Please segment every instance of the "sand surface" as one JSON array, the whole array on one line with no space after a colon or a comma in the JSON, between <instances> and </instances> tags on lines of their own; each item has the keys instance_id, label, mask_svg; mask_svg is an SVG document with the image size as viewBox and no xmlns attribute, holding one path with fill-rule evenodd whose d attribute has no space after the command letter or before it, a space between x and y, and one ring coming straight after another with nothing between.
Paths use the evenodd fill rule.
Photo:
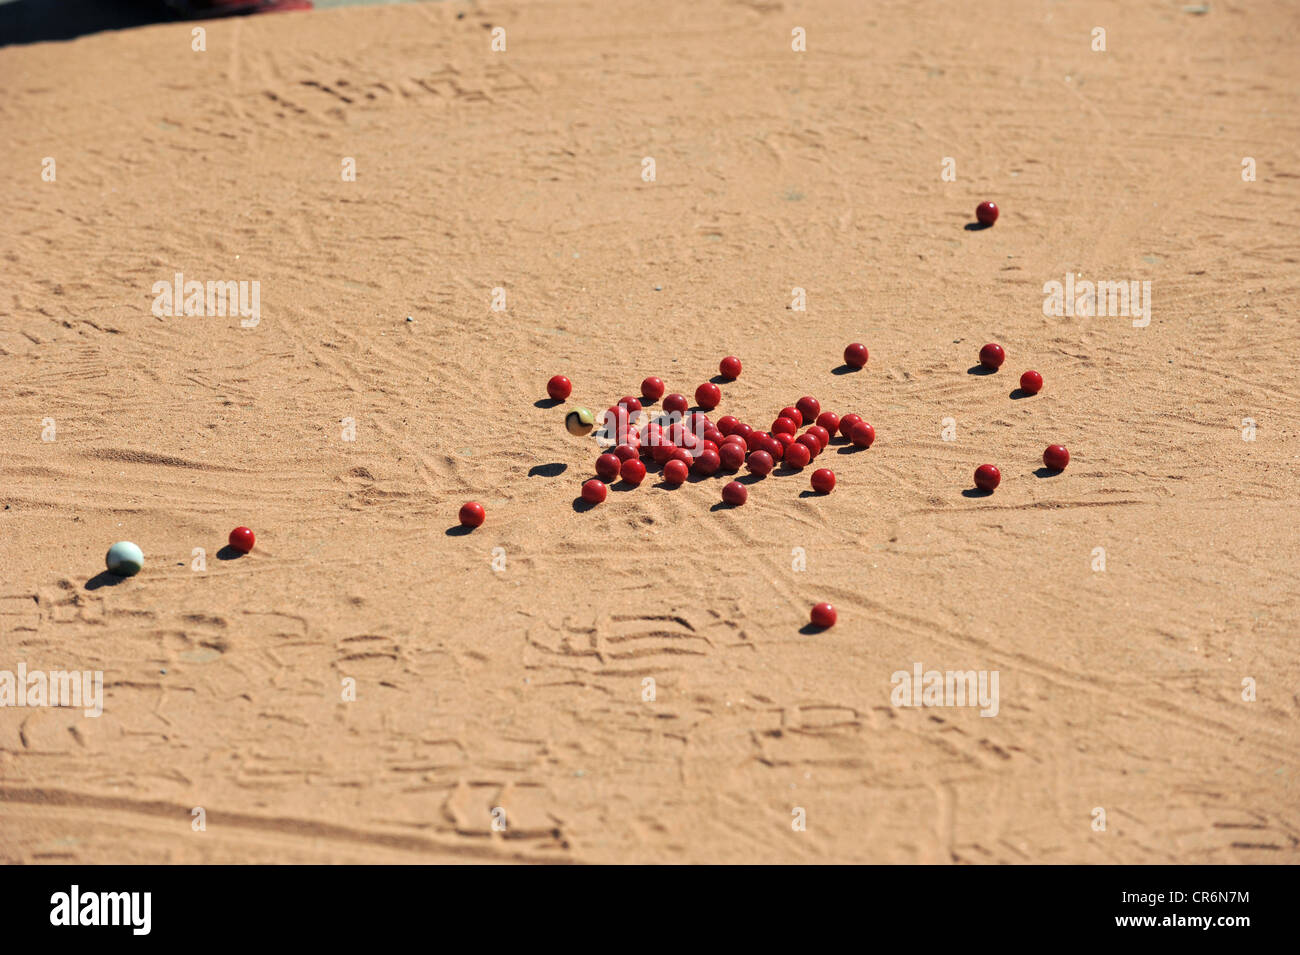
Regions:
<instances>
[{"instance_id":1,"label":"sand surface","mask_svg":"<svg viewBox=\"0 0 1300 955\"><path fill-rule=\"evenodd\" d=\"M188 24L164 25L0 50L0 253L0 668L102 670L105 711L0 708L0 859L10 862L546 862L1295 863L1300 857L1298 625L1300 72L1296 5L1215 1L1203 16L1176 2L585 2L564 0L340 9L207 23L207 52L192 52ZM562 429L563 409L536 406L552 373L574 379L573 403L602 409L655 373L689 396L728 353L746 363L718 409L762 426L802 394L873 422L879 437L869 452L823 454L840 477L833 495L805 496L807 473L753 483L745 508L715 510L725 478L612 492L595 510L573 506L597 449ZM999 711L892 706L891 674L915 666L1000 673ZM1043 315L1043 285L1073 272L1085 279L1151 282L1151 319ZM155 316L153 286L181 271L188 280L260 282L260 324L228 316ZM125 538L144 548L145 572L115 586L100 575L108 544ZM968 374L984 341L1001 341L1010 358L997 376ZM993 497L967 497L974 466L990 460L1004 476ZM246 523L259 537L248 558L219 557L229 529ZM482 501L489 520L471 535L451 533L462 501ZM833 630L805 632L810 606L827 599L840 609ZM845 343L871 348L866 371L834 375ZM1063 475L1036 474L1053 441L1074 455ZM1048 380L1036 399L1009 397L1027 367ZM994 229L967 230L980 199L1002 206ZM491 27L506 26L507 52L490 51Z\"/></svg>"}]
</instances>

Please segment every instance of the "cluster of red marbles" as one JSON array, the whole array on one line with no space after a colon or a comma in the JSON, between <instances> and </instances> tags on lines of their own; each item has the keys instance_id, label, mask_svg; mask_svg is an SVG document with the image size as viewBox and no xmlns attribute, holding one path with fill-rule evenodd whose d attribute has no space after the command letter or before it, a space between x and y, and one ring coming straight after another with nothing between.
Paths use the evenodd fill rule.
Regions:
<instances>
[{"instance_id":1,"label":"cluster of red marbles","mask_svg":"<svg viewBox=\"0 0 1300 955\"><path fill-rule=\"evenodd\" d=\"M721 404L722 392L716 381L703 382L694 391L696 408L692 411L685 395L668 393L663 379L649 375L640 385L640 398L626 395L605 412L599 436L608 449L595 459L596 476L583 482L579 496L591 506L606 501L608 482L620 481L637 487L648 477L648 464L659 467L663 484L671 488L684 484L692 473L702 478L747 469L756 479L766 478L780 462L788 471L799 471L810 465L837 437L859 448L871 448L876 438L874 427L856 414L841 415L823 408L814 396L806 396L780 410L767 430L760 430L729 413L714 421L707 415ZM990 342L979 350L979 365L995 373L1006 360L1005 348ZM749 490L740 480L731 480L722 487L722 501L733 508L746 504ZM1001 482L1000 470L990 463L978 466L974 479L977 487L991 493ZM815 493L828 494L837 486L834 471L825 467L814 469L809 480ZM1045 466L1057 472L1069 464L1069 452L1063 445L1053 444L1042 455ZM855 342L844 348L844 363L855 370L865 367L870 355L864 345ZM460 523L471 529L482 525L485 515L481 504L469 501L460 509ZM549 397L562 402L573 392L570 379L556 374L546 385ZM836 610L824 602L811 609L812 625L827 628L837 622ZM1021 374L1020 389L1029 396L1040 393L1044 377L1033 369ZM720 380L733 381L742 373L742 362L732 355L719 362ZM581 409L582 420L570 428L576 435L590 432L594 415ZM979 210L980 221L990 225L997 217L996 205L984 203ZM651 419L644 406L662 400L662 415Z\"/></svg>"},{"instance_id":2,"label":"cluster of red marbles","mask_svg":"<svg viewBox=\"0 0 1300 955\"><path fill-rule=\"evenodd\" d=\"M668 393L661 377L649 376L641 384L641 399L627 395L605 413L601 435L612 450L602 453L594 463L597 476L582 483L581 498L593 506L607 500L607 482L618 480L637 487L647 478L647 460L660 467L663 484L677 488L693 473L703 477L746 469L757 478L767 477L780 461L793 472L805 468L825 450L836 435L858 447L870 449L875 439L875 429L858 415L822 411L818 400L810 395L780 410L767 431L761 431L729 414L713 422L707 413L720 405L723 393L715 381L701 383L693 392L697 410L691 411L686 396ZM1004 347L990 342L979 350L979 365L995 373L1007 359ZM990 493L1001 483L1001 473L994 464L981 464L974 473L975 486ZM744 483L733 479L724 485L721 495L726 504L735 508L748 502L748 490ZM1043 453L1044 466L1059 473L1071 459L1064 445L1052 444ZM855 342L844 348L844 365L854 369L865 368L869 358L867 346ZM836 477L830 468L818 468L810 475L813 491L825 495L835 489ZM834 606L823 602L811 608L811 624L823 628L835 625L837 615ZM572 392L571 380L558 374L547 383L547 394L556 401L566 401ZM483 506L469 501L460 510L460 522L471 529L484 523ZM1020 390L1027 395L1038 395L1045 382L1037 370L1027 370L1020 377ZM992 226L1000 216L997 204L986 200L977 206L976 218L983 227ZM742 361L730 355L718 364L722 381L734 381L742 372ZM575 435L590 432L593 416L583 409L575 421L565 423ZM252 532L242 527L231 534L231 546L246 551L252 547ZM642 423L644 405L660 401L665 416ZM236 543L236 534L247 531L247 548Z\"/></svg>"},{"instance_id":3,"label":"cluster of red marbles","mask_svg":"<svg viewBox=\"0 0 1300 955\"><path fill-rule=\"evenodd\" d=\"M869 448L875 440L875 429L858 415L822 411L819 400L809 395L778 411L768 430L760 430L732 415L723 415L715 422L709 415L721 402L721 390L715 382L705 382L695 390L696 406L692 411L684 395L664 393L666 389L661 378L650 376L641 383L641 399L627 395L606 411L598 436L608 448L595 462L596 476L582 484L581 499L593 505L606 500L607 483L617 480L639 486L647 477L647 463L659 467L663 484L671 488L684 484L692 473L702 478L746 469L758 479L767 476L781 463L790 471L801 471L823 453L837 433L858 447ZM735 479L722 487L722 501L733 507L747 503L748 487ZM811 475L812 490L825 495L833 490L837 481L831 468L817 468ZM730 355L718 365L723 380L735 380L742 372L742 362ZM845 352L846 362L861 367L866 361L866 347L854 344ZM663 415L651 419L643 406L662 399Z\"/></svg>"},{"instance_id":4,"label":"cluster of red marbles","mask_svg":"<svg viewBox=\"0 0 1300 955\"><path fill-rule=\"evenodd\" d=\"M721 403L722 391L714 380L701 383L695 390L696 410L691 410L686 396L667 393L663 379L648 375L640 384L641 397L625 396L605 412L600 436L611 449L600 455L595 462L596 476L584 482L579 495L585 502L595 505L607 500L607 482L619 480L636 487L647 477L646 459L660 467L664 485L677 488L693 473L704 477L746 469L758 478L766 477L780 461L791 471L802 470L823 452L837 434L857 447L870 448L875 439L875 429L858 415L823 412L817 399L809 395L780 410L768 431L759 430L729 414L713 422L707 414ZM828 495L837 483L831 468L816 468L809 479L814 492ZM476 528L486 520L483 506L469 501L460 508L459 522L467 528ZM570 378L555 374L547 383L547 395L555 401L566 401L573 392ZM730 481L722 490L722 500L732 507L747 503L749 489L740 481ZM861 370L870 358L866 346L853 342L843 351L845 364ZM738 379L744 366L738 357L726 356L718 365L722 381ZM664 416L643 422L644 406L661 400ZM592 416L583 410L587 422L572 422L574 434L590 432Z\"/></svg>"},{"instance_id":5,"label":"cluster of red marbles","mask_svg":"<svg viewBox=\"0 0 1300 955\"><path fill-rule=\"evenodd\" d=\"M733 474L744 468L757 479L766 478L780 463L790 472L802 471L824 452L836 436L857 447L870 449L876 438L875 429L858 415L823 411L816 397L806 396L780 410L767 430L761 430L729 413L714 421L708 414L720 405L723 393L716 380L702 383L694 390L694 411L684 395L667 392L663 379L653 375L642 380L639 397L626 395L604 413L597 436L607 448L595 461L595 476L582 483L580 497L591 506L606 501L609 483L619 481L638 487L647 478L648 466L658 466L663 484L670 488L681 486L693 474L703 478L720 473ZM734 508L748 501L748 487L739 480L729 480L721 489L722 502ZM818 467L810 474L810 485L817 494L828 494L837 486L834 470ZM844 364L861 370L870 356L864 344L852 343L844 350ZM566 400L573 390L569 378L558 374L548 381L547 393L553 400ZM720 381L736 380L744 369L740 359L728 355L719 364ZM831 604L818 604L811 613L813 625L827 628L835 623L836 613ZM472 502L462 507L460 519L466 527L477 527L484 521L482 506ZM652 418L644 407L661 401L662 415Z\"/></svg>"},{"instance_id":6,"label":"cluster of red marbles","mask_svg":"<svg viewBox=\"0 0 1300 955\"><path fill-rule=\"evenodd\" d=\"M1001 480L1000 470L993 464L982 464L975 470L974 483L978 489L990 493L997 488ZM1006 359L1005 349L998 343L988 343L981 348L979 354L979 365L995 373ZM1069 453L1065 446L1053 443L1043 453L1043 462L1048 469L1059 472L1064 470L1070 461ZM1020 376L1020 390L1029 395L1037 395L1043 387L1043 377L1037 370L1027 370ZM996 206L992 216L996 220Z\"/></svg>"}]
</instances>

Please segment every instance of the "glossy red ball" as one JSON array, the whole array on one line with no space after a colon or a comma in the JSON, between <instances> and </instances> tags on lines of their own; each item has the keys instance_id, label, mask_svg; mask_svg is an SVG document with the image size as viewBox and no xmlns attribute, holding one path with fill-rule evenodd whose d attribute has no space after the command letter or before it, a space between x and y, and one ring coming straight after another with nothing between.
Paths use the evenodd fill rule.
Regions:
<instances>
[{"instance_id":1,"label":"glossy red ball","mask_svg":"<svg viewBox=\"0 0 1300 955\"><path fill-rule=\"evenodd\" d=\"M1020 386L1022 390L1030 394L1037 394L1041 389L1043 385L1043 379L1041 374L1036 371L1031 370L1023 373L1020 379Z\"/></svg>"},{"instance_id":2,"label":"glossy red ball","mask_svg":"<svg viewBox=\"0 0 1300 955\"><path fill-rule=\"evenodd\" d=\"M721 393L719 387L711 382L705 382L698 386L695 393L696 404L701 408L708 410L715 408L721 400Z\"/></svg>"},{"instance_id":3,"label":"glossy red ball","mask_svg":"<svg viewBox=\"0 0 1300 955\"><path fill-rule=\"evenodd\" d=\"M977 206L976 213L976 217L979 223L986 226L990 226L997 220L999 213L997 205L990 201L983 201Z\"/></svg>"},{"instance_id":4,"label":"glossy red ball","mask_svg":"<svg viewBox=\"0 0 1300 955\"><path fill-rule=\"evenodd\" d=\"M793 434L797 432L798 425L795 421L782 415L776 419L771 428L772 434L782 433Z\"/></svg>"},{"instance_id":5,"label":"glossy red ball","mask_svg":"<svg viewBox=\"0 0 1300 955\"><path fill-rule=\"evenodd\" d=\"M837 613L834 607L829 603L821 603L814 606L811 611L810 616L811 623L816 627L827 628L834 626L837 620Z\"/></svg>"},{"instance_id":6,"label":"glossy red ball","mask_svg":"<svg viewBox=\"0 0 1300 955\"><path fill-rule=\"evenodd\" d=\"M994 343L988 343L982 347L979 353L979 361L982 366L994 370L998 369L1003 363L1005 359L1005 351L1001 345Z\"/></svg>"},{"instance_id":7,"label":"glossy red ball","mask_svg":"<svg viewBox=\"0 0 1300 955\"><path fill-rule=\"evenodd\" d=\"M253 531L247 527L241 526L231 530L228 540L229 546L234 549L242 553L248 553L253 549L255 541L255 536Z\"/></svg>"},{"instance_id":8,"label":"glossy red ball","mask_svg":"<svg viewBox=\"0 0 1300 955\"><path fill-rule=\"evenodd\" d=\"M722 491L722 498L724 502L732 506L741 506L747 501L748 493L747 489L744 485L737 481L732 481L725 485Z\"/></svg>"},{"instance_id":9,"label":"glossy red ball","mask_svg":"<svg viewBox=\"0 0 1300 955\"><path fill-rule=\"evenodd\" d=\"M605 483L597 479L588 479L581 487L581 496L583 500L589 503L596 504L603 502L606 498L607 494L607 488Z\"/></svg>"},{"instance_id":10,"label":"glossy red ball","mask_svg":"<svg viewBox=\"0 0 1300 955\"><path fill-rule=\"evenodd\" d=\"M815 458L822 452L822 445L816 436L808 433L799 436L796 443L801 445L807 448L810 454L810 458Z\"/></svg>"},{"instance_id":11,"label":"glossy red ball","mask_svg":"<svg viewBox=\"0 0 1300 955\"><path fill-rule=\"evenodd\" d=\"M671 485L680 485L687 479L689 472L689 468L686 462L674 459L669 461L664 465L663 472L663 478L665 482Z\"/></svg>"},{"instance_id":12,"label":"glossy red ball","mask_svg":"<svg viewBox=\"0 0 1300 955\"><path fill-rule=\"evenodd\" d=\"M839 426L839 434L846 439L850 438L852 429L856 424L861 423L863 419L858 414L849 414L840 419Z\"/></svg>"},{"instance_id":13,"label":"glossy red ball","mask_svg":"<svg viewBox=\"0 0 1300 955\"><path fill-rule=\"evenodd\" d=\"M806 396L801 398L796 403L796 409L800 411L802 416L801 424L814 422L820 413L820 404L817 399L811 396Z\"/></svg>"},{"instance_id":14,"label":"glossy red ball","mask_svg":"<svg viewBox=\"0 0 1300 955\"><path fill-rule=\"evenodd\" d=\"M855 368L862 368L867 364L869 356L868 348L860 343L853 343L846 347L844 354L844 363Z\"/></svg>"},{"instance_id":15,"label":"glossy red ball","mask_svg":"<svg viewBox=\"0 0 1300 955\"><path fill-rule=\"evenodd\" d=\"M778 418L783 417L787 418L793 421L797 427L802 425L805 420L801 411L797 408L793 406L788 406L779 411Z\"/></svg>"},{"instance_id":16,"label":"glossy red ball","mask_svg":"<svg viewBox=\"0 0 1300 955\"><path fill-rule=\"evenodd\" d=\"M646 475L646 466L637 458L623 460L620 470L620 476L623 481L633 485L639 485L644 479Z\"/></svg>"},{"instance_id":17,"label":"glossy red ball","mask_svg":"<svg viewBox=\"0 0 1300 955\"><path fill-rule=\"evenodd\" d=\"M720 362L719 369L722 376L729 379L734 379L738 378L742 370L742 364L740 360L733 356L727 356Z\"/></svg>"},{"instance_id":18,"label":"glossy red ball","mask_svg":"<svg viewBox=\"0 0 1300 955\"><path fill-rule=\"evenodd\" d=\"M783 459L788 446L773 436L767 434L759 443L758 449L765 451L771 456L774 462Z\"/></svg>"},{"instance_id":19,"label":"glossy red ball","mask_svg":"<svg viewBox=\"0 0 1300 955\"><path fill-rule=\"evenodd\" d=\"M731 435L740 423L739 419L731 415L724 415L717 421L716 426L721 433L725 436Z\"/></svg>"},{"instance_id":20,"label":"glossy red ball","mask_svg":"<svg viewBox=\"0 0 1300 955\"><path fill-rule=\"evenodd\" d=\"M461 508L459 512L459 522L466 527L475 528L481 525L485 519L485 511L481 504L474 502L467 502Z\"/></svg>"},{"instance_id":21,"label":"glossy red ball","mask_svg":"<svg viewBox=\"0 0 1300 955\"><path fill-rule=\"evenodd\" d=\"M644 379L640 387L642 397L650 401L656 401L663 396L665 389L665 384L661 378L655 376L651 376Z\"/></svg>"},{"instance_id":22,"label":"glossy red ball","mask_svg":"<svg viewBox=\"0 0 1300 955\"><path fill-rule=\"evenodd\" d=\"M746 423L742 422L734 427L732 434L738 435L748 441L749 436L754 432L753 427Z\"/></svg>"},{"instance_id":23,"label":"glossy red ball","mask_svg":"<svg viewBox=\"0 0 1300 955\"><path fill-rule=\"evenodd\" d=\"M768 475L772 471L774 464L773 458L768 452L761 450L755 450L748 455L747 462L747 466L750 472L761 477Z\"/></svg>"},{"instance_id":24,"label":"glossy red ball","mask_svg":"<svg viewBox=\"0 0 1300 955\"><path fill-rule=\"evenodd\" d=\"M568 398L571 394L572 386L570 379L562 375L555 375L548 381L547 388L548 395L553 399L562 401Z\"/></svg>"},{"instance_id":25,"label":"glossy red ball","mask_svg":"<svg viewBox=\"0 0 1300 955\"><path fill-rule=\"evenodd\" d=\"M611 481L617 478L621 467L622 459L614 453L604 453L597 458L595 469L598 476L605 481Z\"/></svg>"},{"instance_id":26,"label":"glossy red ball","mask_svg":"<svg viewBox=\"0 0 1300 955\"><path fill-rule=\"evenodd\" d=\"M642 403L638 398L631 396L625 396L619 400L618 405L625 408L630 412L637 412L642 410Z\"/></svg>"},{"instance_id":27,"label":"glossy red ball","mask_svg":"<svg viewBox=\"0 0 1300 955\"><path fill-rule=\"evenodd\" d=\"M819 493L829 493L834 489L836 482L836 477L832 470L825 468L821 468L814 471L811 476L811 485L814 490Z\"/></svg>"},{"instance_id":28,"label":"glossy red ball","mask_svg":"<svg viewBox=\"0 0 1300 955\"><path fill-rule=\"evenodd\" d=\"M687 399L682 395L674 393L664 398L663 403L663 407L664 411L684 416L689 406Z\"/></svg>"},{"instance_id":29,"label":"glossy red ball","mask_svg":"<svg viewBox=\"0 0 1300 955\"><path fill-rule=\"evenodd\" d=\"M998 487L1001 477L999 469L995 466L990 464L983 464L976 469L974 477L975 484L979 489L990 492Z\"/></svg>"},{"instance_id":30,"label":"glossy red ball","mask_svg":"<svg viewBox=\"0 0 1300 955\"><path fill-rule=\"evenodd\" d=\"M810 449L804 444L797 442L792 444L786 449L785 456L785 463L792 468L798 469L803 467L810 463L812 457Z\"/></svg>"},{"instance_id":31,"label":"glossy red ball","mask_svg":"<svg viewBox=\"0 0 1300 955\"><path fill-rule=\"evenodd\" d=\"M744 445L735 441L725 441L719 449L718 454L721 468L728 471L736 471L743 465L746 453Z\"/></svg>"},{"instance_id":32,"label":"glossy red ball","mask_svg":"<svg viewBox=\"0 0 1300 955\"><path fill-rule=\"evenodd\" d=\"M816 421L817 426L824 428L828 434L828 438L835 436L840 427L841 421L839 415L829 411L820 413Z\"/></svg>"},{"instance_id":33,"label":"glossy red ball","mask_svg":"<svg viewBox=\"0 0 1300 955\"><path fill-rule=\"evenodd\" d=\"M1044 465L1050 469L1060 471L1065 469L1069 463L1070 457L1068 450L1065 446L1059 444L1055 444L1048 447L1043 454L1043 459Z\"/></svg>"},{"instance_id":34,"label":"glossy red ball","mask_svg":"<svg viewBox=\"0 0 1300 955\"><path fill-rule=\"evenodd\" d=\"M705 449L695 458L692 470L703 476L709 476L715 473L719 469L720 463L719 453L717 451Z\"/></svg>"},{"instance_id":35,"label":"glossy red ball","mask_svg":"<svg viewBox=\"0 0 1300 955\"><path fill-rule=\"evenodd\" d=\"M818 439L823 450L829 445L832 432L819 424L808 427L807 433L815 435Z\"/></svg>"},{"instance_id":36,"label":"glossy red ball","mask_svg":"<svg viewBox=\"0 0 1300 955\"><path fill-rule=\"evenodd\" d=\"M875 432L873 427L868 423L864 421L860 421L854 425L849 435L851 442L856 446L870 448L875 439Z\"/></svg>"}]
</instances>

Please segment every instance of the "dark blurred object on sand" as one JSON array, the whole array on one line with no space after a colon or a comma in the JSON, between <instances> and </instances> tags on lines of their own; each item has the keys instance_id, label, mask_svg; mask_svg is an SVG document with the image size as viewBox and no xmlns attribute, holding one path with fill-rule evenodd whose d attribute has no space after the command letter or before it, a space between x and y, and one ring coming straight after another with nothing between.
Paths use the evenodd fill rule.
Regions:
<instances>
[{"instance_id":1,"label":"dark blurred object on sand","mask_svg":"<svg viewBox=\"0 0 1300 955\"><path fill-rule=\"evenodd\" d=\"M311 0L15 0L0 4L0 46L66 40L101 31L124 29L156 23L270 12L313 9Z\"/></svg>"},{"instance_id":2,"label":"dark blurred object on sand","mask_svg":"<svg viewBox=\"0 0 1300 955\"><path fill-rule=\"evenodd\" d=\"M183 17L212 17L228 15L296 10L309 10L313 7L311 0L165 0L166 4Z\"/></svg>"}]
</instances>

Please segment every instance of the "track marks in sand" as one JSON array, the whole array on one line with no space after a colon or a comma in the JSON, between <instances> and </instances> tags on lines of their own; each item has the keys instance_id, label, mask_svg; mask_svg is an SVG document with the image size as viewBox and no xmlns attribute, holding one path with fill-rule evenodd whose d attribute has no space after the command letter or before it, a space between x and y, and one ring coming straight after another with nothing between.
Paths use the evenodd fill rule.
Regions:
<instances>
[{"instance_id":1,"label":"track marks in sand","mask_svg":"<svg viewBox=\"0 0 1300 955\"><path fill-rule=\"evenodd\" d=\"M557 625L542 623L531 627L525 635L523 661L526 668L540 673L542 685L583 685L611 694L631 680L680 671L694 660L708 658L737 642L737 625L707 613L669 613L661 614L605 614L588 622L572 614Z\"/></svg>"},{"instance_id":2,"label":"track marks in sand","mask_svg":"<svg viewBox=\"0 0 1300 955\"><path fill-rule=\"evenodd\" d=\"M0 637L36 631L39 626L41 618L40 596L35 592L11 593L0 595Z\"/></svg>"},{"instance_id":3,"label":"track marks in sand","mask_svg":"<svg viewBox=\"0 0 1300 955\"><path fill-rule=\"evenodd\" d=\"M928 763L946 766L947 774L958 775L972 771L1005 771L1005 766L1018 760L1030 767L1040 762L1005 734L1012 732L972 713L943 712L890 706L887 699L857 698L839 703L829 699L795 700L762 708L751 719L752 761L769 769L815 771L823 781L839 780L850 784L878 765L897 759L917 759L920 753ZM904 789L915 784L909 778L900 778L896 785Z\"/></svg>"},{"instance_id":4,"label":"track marks in sand","mask_svg":"<svg viewBox=\"0 0 1300 955\"><path fill-rule=\"evenodd\" d=\"M402 659L402 652L399 644L392 638L375 634L362 634L339 639L336 649L337 654L336 665L353 664L363 661L376 660L396 662Z\"/></svg>"},{"instance_id":5,"label":"track marks in sand","mask_svg":"<svg viewBox=\"0 0 1300 955\"><path fill-rule=\"evenodd\" d=\"M395 107L413 106L433 109L474 105L484 105L498 109L513 104L522 97L533 99L537 91L528 80L505 65L492 64L480 69L462 69L449 65L427 73L397 77L364 76L343 63L335 72L285 82L245 97L245 104L250 112L255 109L271 110L276 119L296 121L329 119L346 123L355 112Z\"/></svg>"},{"instance_id":6,"label":"track marks in sand","mask_svg":"<svg viewBox=\"0 0 1300 955\"><path fill-rule=\"evenodd\" d=\"M150 466L156 466L220 472L241 472L250 473L248 469L225 466L190 460L174 456L139 450L106 448L84 451L81 456L95 460Z\"/></svg>"},{"instance_id":7,"label":"track marks in sand","mask_svg":"<svg viewBox=\"0 0 1300 955\"><path fill-rule=\"evenodd\" d=\"M837 603L856 607L867 625L936 642L959 654L968 654L975 649L987 667L1001 671L1005 680L1021 674L1094 697L1106 712L1136 711L1151 719L1195 733L1214 737L1225 743L1247 748L1265 759L1287 761L1293 759L1294 754L1281 734L1261 732L1244 737L1226 721L1223 709L1194 697L1190 700L1185 696L1172 701L1162 685L1152 686L1143 696L1121 678L1097 673L1078 673L1043 657L1001 647L985 639L912 614L898 611L848 590L830 591Z\"/></svg>"},{"instance_id":8,"label":"track marks in sand","mask_svg":"<svg viewBox=\"0 0 1300 955\"><path fill-rule=\"evenodd\" d=\"M388 828L338 824L300 816L276 816L226 810L216 805L206 805L206 835L219 835L247 842L261 843L268 837L289 844L304 843L393 850L418 856L442 857L462 861L566 862L571 845L561 826L511 829L496 834L488 826L471 828L446 822L421 826L419 831L394 831L392 821L384 820ZM0 785L0 803L43 806L49 811L95 812L99 816L114 818L119 829L142 828L161 835L191 833L192 806L175 802L80 792L56 787L28 787Z\"/></svg>"}]
</instances>

